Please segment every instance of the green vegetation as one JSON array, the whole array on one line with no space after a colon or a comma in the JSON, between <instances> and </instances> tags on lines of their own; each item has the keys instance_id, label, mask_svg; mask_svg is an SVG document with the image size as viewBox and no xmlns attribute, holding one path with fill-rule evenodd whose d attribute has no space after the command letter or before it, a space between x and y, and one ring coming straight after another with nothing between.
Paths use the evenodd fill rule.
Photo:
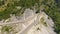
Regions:
<instances>
[{"instance_id":1,"label":"green vegetation","mask_svg":"<svg viewBox=\"0 0 60 34\"><path fill-rule=\"evenodd\" d=\"M1 19L6 19L9 18L10 16L9 16L10 14L15 14L18 15L22 13L23 15L24 11L26 8L30 8L33 9L32 7L35 7L36 10L38 11L36 13L39 13L39 11L41 7L42 9L44 9L45 13L50 17L53 19L54 22L55 22L55 27L54 26L55 30L57 33L60 34L60 10L59 9L60 9L60 0L58 0L58 2L56 3L56 0L20 0L20 1L15 1L13 0L12 2L7 4L7 6L5 6L7 8L3 11L0 10L0 21ZM18 10L15 8L16 6L20 6L21 8L20 10ZM1 2L0 2L0 5L1 5ZM12 3L13 2L13 3ZM1 9L1 8L0 9Z\"/></svg>"},{"instance_id":2,"label":"green vegetation","mask_svg":"<svg viewBox=\"0 0 60 34\"><path fill-rule=\"evenodd\" d=\"M2 26L2 27L1 31L4 32L9 32L13 31L13 28L10 26Z\"/></svg>"},{"instance_id":3,"label":"green vegetation","mask_svg":"<svg viewBox=\"0 0 60 34\"><path fill-rule=\"evenodd\" d=\"M4 5L4 1L2 1L0 0L0 6Z\"/></svg>"},{"instance_id":4,"label":"green vegetation","mask_svg":"<svg viewBox=\"0 0 60 34\"><path fill-rule=\"evenodd\" d=\"M44 22L44 17L42 17L40 21L42 22L39 23L41 23L46 26L47 26L46 22Z\"/></svg>"},{"instance_id":5,"label":"green vegetation","mask_svg":"<svg viewBox=\"0 0 60 34\"><path fill-rule=\"evenodd\" d=\"M55 0L51 1L52 0L48 1L52 3L46 4L45 4L44 8L45 6L45 13L51 17L55 23L55 27L54 27L56 32L58 33L56 34L59 34L60 32L60 9L59 11L60 7L59 9Z\"/></svg>"},{"instance_id":6,"label":"green vegetation","mask_svg":"<svg viewBox=\"0 0 60 34\"><path fill-rule=\"evenodd\" d=\"M28 8L30 8L33 9L31 8L35 6L37 10L39 7L38 8L39 4L39 0L23 0L17 1L19 0L15 1L17 0L10 0L12 1L8 0L8 1L5 0L5 1L3 0L4 2L0 1L0 4L5 6L2 6L4 7L0 6L0 20L9 18L10 16L10 14L20 15L23 14L25 9ZM20 6L22 8L18 10L16 7L17 7ZM1 4L5 2L6 1L6 2L5 4ZM6 7L5 5L7 3ZM36 6L37 4L37 8ZM4 8L5 8L5 9L4 10ZM2 10L1 11L1 9L2 9Z\"/></svg>"},{"instance_id":7,"label":"green vegetation","mask_svg":"<svg viewBox=\"0 0 60 34\"><path fill-rule=\"evenodd\" d=\"M11 1L9 3L7 3L7 5L6 6L4 5L4 6L0 6L0 20L2 20L2 19L7 19L7 18L10 18L10 14L15 14L15 15L18 15L18 14L20 15L20 14L23 14L25 12L23 11L25 8L22 8L18 10L18 9L16 8L18 5L16 5L15 1ZM2 4L2 2L0 2ZM8 1L7 1L8 2ZM3 2L4 3L4 2ZM20 4L20 3L19 3ZM5 8L5 9L4 8Z\"/></svg>"}]
</instances>

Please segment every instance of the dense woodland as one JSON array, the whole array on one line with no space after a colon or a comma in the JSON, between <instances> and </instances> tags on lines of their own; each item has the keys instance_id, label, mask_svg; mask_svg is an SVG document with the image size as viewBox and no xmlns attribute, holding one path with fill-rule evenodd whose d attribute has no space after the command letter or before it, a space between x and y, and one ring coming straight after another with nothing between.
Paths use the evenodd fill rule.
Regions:
<instances>
[{"instance_id":1,"label":"dense woodland","mask_svg":"<svg viewBox=\"0 0 60 34\"><path fill-rule=\"evenodd\" d=\"M55 32L57 32L57 34L60 34L60 9L59 11L60 7L60 0L19 0L21 1L17 0L18 1L14 0L1 0L3 1L0 0L0 20L9 18L11 13L12 14L18 15L23 14L25 9L28 8L34 9L31 7L33 7L37 10L36 13L39 13L39 10L42 8L45 13L50 17L52 18L55 23L55 27L53 28L55 28ZM17 7L15 6L20 6L21 8L19 10L15 8ZM6 4L8 5L5 5Z\"/></svg>"}]
</instances>

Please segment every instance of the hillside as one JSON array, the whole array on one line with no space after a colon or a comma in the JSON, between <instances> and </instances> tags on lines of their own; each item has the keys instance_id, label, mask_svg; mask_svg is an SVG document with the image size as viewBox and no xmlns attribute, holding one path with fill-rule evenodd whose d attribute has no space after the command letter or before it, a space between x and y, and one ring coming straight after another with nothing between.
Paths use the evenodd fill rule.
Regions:
<instances>
[{"instance_id":1,"label":"hillside","mask_svg":"<svg viewBox=\"0 0 60 34\"><path fill-rule=\"evenodd\" d=\"M60 0L0 0L0 20L1 22L5 22L9 20L11 18L11 21L15 22L12 20L16 20L14 19L17 18L22 17L22 18L21 18L20 19L21 19L24 18L22 16L24 15L25 15L25 14L25 10L28 9L29 9L33 10L32 14L33 13L37 14L41 12L39 11L44 12L48 15L49 19L51 17L54 23L54 27L53 27L55 32L58 34L60 34ZM27 19L28 15L31 16L29 15L30 13L30 11L26 13L29 13L27 14L26 14L27 16L26 17ZM12 16L13 18L10 17ZM14 16L15 17L13 17L13 16ZM17 21L18 21L18 20L17 20Z\"/></svg>"}]
</instances>

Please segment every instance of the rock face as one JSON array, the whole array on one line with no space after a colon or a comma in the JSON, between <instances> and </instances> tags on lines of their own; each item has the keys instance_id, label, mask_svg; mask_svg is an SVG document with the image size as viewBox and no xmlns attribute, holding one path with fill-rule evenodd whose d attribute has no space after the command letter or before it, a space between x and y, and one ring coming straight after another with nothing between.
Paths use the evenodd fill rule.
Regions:
<instances>
[{"instance_id":1,"label":"rock face","mask_svg":"<svg viewBox=\"0 0 60 34\"><path fill-rule=\"evenodd\" d=\"M43 12L42 12L35 14L36 13L32 10L28 9L27 8L22 16L9 15L12 17L8 19L4 21L5 20L0 21L1 22L0 25L0 33L3 34L1 33L6 34L7 34L9 33L7 33L4 31L5 29L3 27L6 26L11 26L13 30L14 31L10 31L9 34L52 34L57 34L54 32L54 28L52 27L54 27L54 23L51 18L50 18ZM3 28L4 30L3 31L1 30Z\"/></svg>"}]
</instances>

